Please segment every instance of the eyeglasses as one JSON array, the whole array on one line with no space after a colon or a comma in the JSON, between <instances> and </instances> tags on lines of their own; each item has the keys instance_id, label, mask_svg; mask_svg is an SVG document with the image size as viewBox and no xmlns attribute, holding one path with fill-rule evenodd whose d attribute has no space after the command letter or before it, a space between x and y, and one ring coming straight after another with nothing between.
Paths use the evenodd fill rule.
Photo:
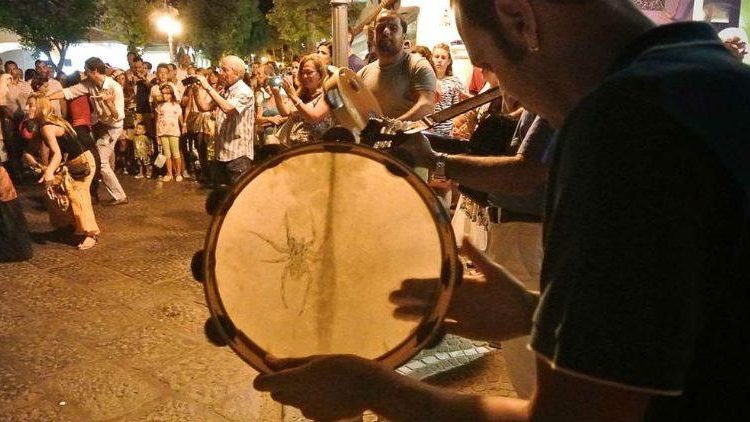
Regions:
<instances>
[{"instance_id":1,"label":"eyeglasses","mask_svg":"<svg viewBox=\"0 0 750 422\"><path fill-rule=\"evenodd\" d=\"M312 76L319 73L318 71L300 71L299 74L301 76Z\"/></svg>"}]
</instances>

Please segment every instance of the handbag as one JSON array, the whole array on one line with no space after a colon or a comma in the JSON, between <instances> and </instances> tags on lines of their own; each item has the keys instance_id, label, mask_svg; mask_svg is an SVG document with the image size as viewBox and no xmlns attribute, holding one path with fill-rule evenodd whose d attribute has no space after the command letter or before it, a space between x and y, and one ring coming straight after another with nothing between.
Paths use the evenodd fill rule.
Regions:
<instances>
[{"instance_id":1,"label":"handbag","mask_svg":"<svg viewBox=\"0 0 750 422\"><path fill-rule=\"evenodd\" d=\"M167 159L165 155L162 153L161 146L159 146L159 151L153 163L157 168L163 168L166 163Z\"/></svg>"},{"instance_id":2,"label":"handbag","mask_svg":"<svg viewBox=\"0 0 750 422\"><path fill-rule=\"evenodd\" d=\"M79 181L84 179L91 174L91 170L88 162L83 153L77 157L73 159L66 162L64 166L67 167L68 173L74 180Z\"/></svg>"}]
</instances>

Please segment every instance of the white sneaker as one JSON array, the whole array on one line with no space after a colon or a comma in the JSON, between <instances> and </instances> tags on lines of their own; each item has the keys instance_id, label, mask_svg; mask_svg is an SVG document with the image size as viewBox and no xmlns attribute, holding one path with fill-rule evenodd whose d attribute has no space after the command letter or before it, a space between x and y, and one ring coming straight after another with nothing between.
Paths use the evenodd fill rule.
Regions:
<instances>
[{"instance_id":1,"label":"white sneaker","mask_svg":"<svg viewBox=\"0 0 750 422\"><path fill-rule=\"evenodd\" d=\"M162 179L163 182L168 182L172 180L172 177L168 175L166 177L165 175Z\"/></svg>"},{"instance_id":2,"label":"white sneaker","mask_svg":"<svg viewBox=\"0 0 750 422\"><path fill-rule=\"evenodd\" d=\"M176 183L177 182L181 182L183 179L183 177L179 175L178 174L175 178Z\"/></svg>"}]
</instances>

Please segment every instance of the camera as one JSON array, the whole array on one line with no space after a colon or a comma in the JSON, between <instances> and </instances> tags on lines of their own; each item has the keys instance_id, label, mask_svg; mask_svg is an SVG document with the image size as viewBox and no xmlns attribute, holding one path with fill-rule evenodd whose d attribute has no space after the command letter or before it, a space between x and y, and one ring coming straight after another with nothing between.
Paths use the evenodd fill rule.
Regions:
<instances>
[{"instance_id":1,"label":"camera","mask_svg":"<svg viewBox=\"0 0 750 422\"><path fill-rule=\"evenodd\" d=\"M269 86L276 87L281 87L283 79L282 76L274 76L269 78L268 82Z\"/></svg>"},{"instance_id":2,"label":"camera","mask_svg":"<svg viewBox=\"0 0 750 422\"><path fill-rule=\"evenodd\" d=\"M185 78L180 82L184 85L183 86L187 87L194 84L199 82L196 76L189 76Z\"/></svg>"}]
</instances>

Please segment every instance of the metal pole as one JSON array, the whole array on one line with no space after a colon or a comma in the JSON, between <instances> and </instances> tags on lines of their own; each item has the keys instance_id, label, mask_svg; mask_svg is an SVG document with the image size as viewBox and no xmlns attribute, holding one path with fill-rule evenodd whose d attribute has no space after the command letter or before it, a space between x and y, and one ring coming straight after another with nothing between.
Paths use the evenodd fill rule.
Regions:
<instances>
[{"instance_id":1,"label":"metal pole","mask_svg":"<svg viewBox=\"0 0 750 422\"><path fill-rule=\"evenodd\" d=\"M348 35L348 8L352 0L331 0L332 14L332 33L333 39L332 44L333 50L332 65L339 67L348 67L349 48Z\"/></svg>"},{"instance_id":2,"label":"metal pole","mask_svg":"<svg viewBox=\"0 0 750 422\"><path fill-rule=\"evenodd\" d=\"M174 62L173 45L173 36L171 31L169 31L167 35L168 35L169 58L170 62Z\"/></svg>"}]
</instances>

